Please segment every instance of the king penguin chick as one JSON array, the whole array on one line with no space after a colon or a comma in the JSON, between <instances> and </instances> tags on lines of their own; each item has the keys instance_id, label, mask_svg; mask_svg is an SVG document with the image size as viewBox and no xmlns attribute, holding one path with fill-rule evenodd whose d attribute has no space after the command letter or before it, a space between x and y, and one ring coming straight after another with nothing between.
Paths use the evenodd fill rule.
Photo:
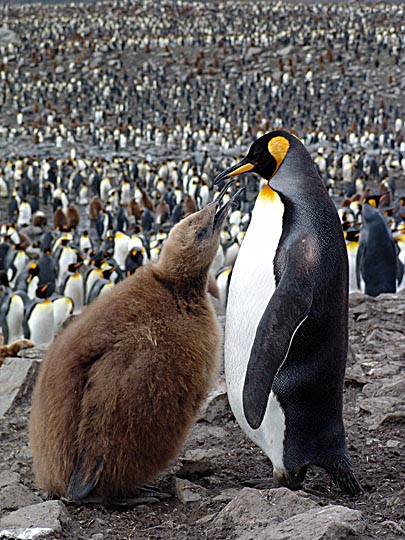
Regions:
<instances>
[{"instance_id":1,"label":"king penguin chick","mask_svg":"<svg viewBox=\"0 0 405 540\"><path fill-rule=\"evenodd\" d=\"M361 489L353 474L346 445L342 411L344 377L348 343L348 265L346 249L338 214L314 165L309 154L299 139L285 131L273 131L256 140L243 160L218 175L216 184L227 177L254 171L267 181L256 200L251 220L232 272L226 314L225 345L225 371L230 405L241 427L252 440L262 448L273 464L273 474L277 482L293 489L304 480L308 464L315 464L324 468L343 491L354 494Z\"/></svg>"},{"instance_id":2,"label":"king penguin chick","mask_svg":"<svg viewBox=\"0 0 405 540\"><path fill-rule=\"evenodd\" d=\"M162 252L159 262L139 268L136 273L118 284L110 294L96 300L63 331L48 351L35 386L30 423L30 437L37 483L50 494L69 497L78 503L95 502L109 502L136 497L142 484L150 481L175 458L204 399L214 378L220 355L221 331L206 291L209 266L217 250L221 225L230 207L230 202L218 210L219 203L215 201L173 228Z\"/></svg>"}]
</instances>

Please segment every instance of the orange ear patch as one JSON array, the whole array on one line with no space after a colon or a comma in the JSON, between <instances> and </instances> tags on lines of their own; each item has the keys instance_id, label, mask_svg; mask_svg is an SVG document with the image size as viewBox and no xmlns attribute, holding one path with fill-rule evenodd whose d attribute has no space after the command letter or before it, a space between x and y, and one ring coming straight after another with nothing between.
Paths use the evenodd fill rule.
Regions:
<instances>
[{"instance_id":1,"label":"orange ear patch","mask_svg":"<svg viewBox=\"0 0 405 540\"><path fill-rule=\"evenodd\" d=\"M286 138L281 136L278 136L273 138L269 141L268 146L269 153L273 156L275 160L277 165L273 175L275 174L282 163L287 153L290 146L289 142Z\"/></svg>"}]
</instances>

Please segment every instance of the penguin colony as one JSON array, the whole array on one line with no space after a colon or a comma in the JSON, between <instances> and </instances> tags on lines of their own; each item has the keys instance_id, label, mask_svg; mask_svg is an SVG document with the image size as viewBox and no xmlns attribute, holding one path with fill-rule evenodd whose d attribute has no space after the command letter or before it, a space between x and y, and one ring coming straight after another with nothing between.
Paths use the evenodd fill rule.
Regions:
<instances>
[{"instance_id":1,"label":"penguin colony","mask_svg":"<svg viewBox=\"0 0 405 540\"><path fill-rule=\"evenodd\" d=\"M41 259L45 251L37 243L45 232L51 232L48 268L41 271L41 285L48 285L47 294L70 297L74 305L62 301L53 334L57 333L65 312L79 313L88 300L112 288L112 284L148 260L157 260L168 231L187 212L202 208L212 194L209 175L227 167L256 138L279 126L294 127L308 149L332 196L343 205L339 212L347 234L350 269L350 290L386 292L386 285L366 288L367 259L357 257L362 220L361 208L368 195L391 192L378 203L388 221L399 260L395 288L404 287L401 270L404 258L404 202L402 198L405 149L403 115L399 90L403 81L403 5L321 5L296 6L285 3L254 3L250 11L253 33L244 27L242 7L238 3L221 2L215 14L202 2L161 6L165 17L154 17L155 4L148 1L133 3L123 1L110 10L107 3L79 12L66 6L39 6L35 13L26 6L0 6L2 19L12 33L7 42L0 42L1 66L0 180L2 241L16 247L6 262L0 251L1 263L9 279L9 291L17 292L16 281L33 260ZM248 189L239 212L234 212L221 235L221 250L213 265L222 301L226 301L232 266L244 236L258 189L256 180L248 174ZM97 258L98 282L92 294L84 281L72 299L73 280L66 295L63 284L68 265L83 262L76 270L86 281L87 269L99 247L109 256ZM35 295L36 279L30 279L28 298L24 300L23 320L27 318L28 302L43 304L45 299ZM70 233L61 260L52 249L64 232ZM31 245L8 239L13 229L28 235ZM37 316L46 307L35 309L31 325L36 327ZM16 333L29 339L29 324ZM84 45L79 48L72 35L79 35ZM173 64L166 62L168 55L179 60ZM121 238L114 237L117 231L125 233ZM297 28L286 21L297 20ZM153 32L147 23L154 20Z\"/></svg>"},{"instance_id":2,"label":"penguin colony","mask_svg":"<svg viewBox=\"0 0 405 540\"><path fill-rule=\"evenodd\" d=\"M403 5L358 5L296 6L285 3L254 3L250 6L251 26L246 32L242 6L235 2L220 2L214 14L203 1L160 6L156 18L156 3L123 1L115 4L103 3L79 12L70 6L38 6L34 13L28 6L0 6L2 19L15 35L0 46L0 97L0 197L1 223L0 236L1 324L6 345L24 337L38 344L50 344L68 319L100 296L110 293L119 282L137 272L148 262L157 263L171 228L185 216L200 209L219 192L209 186L214 175L239 160L246 147L269 130L283 127L294 128L304 143L337 206L344 233L349 260L349 291L361 290L374 295L404 287L403 266L405 259L405 202L403 184L405 150L403 112L398 91L403 81ZM247 230L257 195L267 186L248 170L243 176L248 190L240 196L240 209L232 211L220 232L220 246L210 267L218 287L209 286L225 307L232 276L233 266ZM383 261L376 276L369 253ZM391 250L379 250L388 243L396 251L394 280ZM224 202L240 187L232 184Z\"/></svg>"},{"instance_id":3,"label":"penguin colony","mask_svg":"<svg viewBox=\"0 0 405 540\"><path fill-rule=\"evenodd\" d=\"M173 228L158 263L146 266L118 285L110 295L100 298L81 315L58 337L46 355L34 390L30 426L30 439L38 484L50 495L68 496L76 502L105 502L134 498L143 484L152 480L177 454L213 380L220 357L221 330L207 292L208 270L218 248L221 225L232 203L232 198L220 208L225 189L221 195L202 210L187 217Z\"/></svg>"}]
</instances>

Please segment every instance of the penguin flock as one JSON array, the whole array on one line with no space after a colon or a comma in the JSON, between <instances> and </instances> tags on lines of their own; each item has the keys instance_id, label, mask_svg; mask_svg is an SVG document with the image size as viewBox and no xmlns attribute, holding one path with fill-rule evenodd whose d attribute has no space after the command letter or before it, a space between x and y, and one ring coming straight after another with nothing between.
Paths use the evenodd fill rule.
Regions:
<instances>
[{"instance_id":1,"label":"penguin flock","mask_svg":"<svg viewBox=\"0 0 405 540\"><path fill-rule=\"evenodd\" d=\"M293 487L300 485L310 464L321 465L344 491L354 495L361 490L349 463L342 417L342 389L347 346L347 289L373 295L400 290L405 286L405 129L403 125L403 4L380 5L253 3L250 7L250 28L247 32L242 4L228 1L217 2L215 11L204 1L162 3L124 1L93 4L79 11L72 5L39 5L35 12L26 6L1 5L2 21L15 37L3 43L0 28L0 319L5 347L24 339L36 345L57 344L80 330L77 322L108 302L161 260L172 233L219 199L226 207L237 198L239 206L223 216L207 276L208 290L227 311L225 351L226 376L231 406L241 427L270 457L277 482ZM78 449L59 485L52 485L45 463L40 482L49 491L83 501L96 494L98 500L136 495L117 486L110 494L102 478L101 456L88 470ZM223 190L212 182L219 172L218 182L230 176L232 180ZM332 315L323 301L333 297L338 308ZM318 338L326 332L331 334L329 349ZM265 385L259 377L264 368L272 375ZM306 388L291 383L308 374ZM302 367L312 356L318 358L309 371ZM332 382L320 393L319 386L326 376ZM241 315L246 323L245 333L238 331ZM328 412L320 419L317 407ZM293 405L288 392L298 396ZM316 429L322 423L322 441ZM188 257L176 250L174 257ZM173 281L165 286L173 293ZM311 410L303 419L302 410Z\"/></svg>"}]
</instances>

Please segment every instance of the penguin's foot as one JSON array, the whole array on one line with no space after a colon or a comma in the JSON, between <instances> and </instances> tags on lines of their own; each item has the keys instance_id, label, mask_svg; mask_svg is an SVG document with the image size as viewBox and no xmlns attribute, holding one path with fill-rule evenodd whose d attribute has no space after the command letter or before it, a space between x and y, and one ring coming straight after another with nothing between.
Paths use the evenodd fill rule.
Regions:
<instances>
[{"instance_id":1,"label":"penguin's foot","mask_svg":"<svg viewBox=\"0 0 405 540\"><path fill-rule=\"evenodd\" d=\"M302 489L305 478L307 471L307 466L305 465L295 471L292 471L284 469L273 469L273 475L278 487L281 486L286 487L293 491L297 490Z\"/></svg>"},{"instance_id":2,"label":"penguin's foot","mask_svg":"<svg viewBox=\"0 0 405 540\"><path fill-rule=\"evenodd\" d=\"M61 498L62 502L68 505L100 505L110 507L123 508L130 508L144 504L152 504L160 502L169 498L171 498L171 494L162 492L157 488L150 486L142 486L138 488L138 493L135 497L123 498L115 498L107 499L102 496L90 495L84 498L79 501L75 501L69 498Z\"/></svg>"},{"instance_id":3,"label":"penguin's foot","mask_svg":"<svg viewBox=\"0 0 405 540\"><path fill-rule=\"evenodd\" d=\"M158 488L150 485L145 484L138 487L138 496L131 498L116 498L108 502L108 504L115 507L124 508L128 508L136 506L143 504L152 504L160 502L169 498L172 498L170 494L163 492Z\"/></svg>"},{"instance_id":4,"label":"penguin's foot","mask_svg":"<svg viewBox=\"0 0 405 540\"><path fill-rule=\"evenodd\" d=\"M342 491L352 496L357 495L363 491L359 483L351 469L351 465L349 460L345 457L338 456L334 462L325 466L326 470L331 477L334 483L337 484Z\"/></svg>"}]
</instances>

